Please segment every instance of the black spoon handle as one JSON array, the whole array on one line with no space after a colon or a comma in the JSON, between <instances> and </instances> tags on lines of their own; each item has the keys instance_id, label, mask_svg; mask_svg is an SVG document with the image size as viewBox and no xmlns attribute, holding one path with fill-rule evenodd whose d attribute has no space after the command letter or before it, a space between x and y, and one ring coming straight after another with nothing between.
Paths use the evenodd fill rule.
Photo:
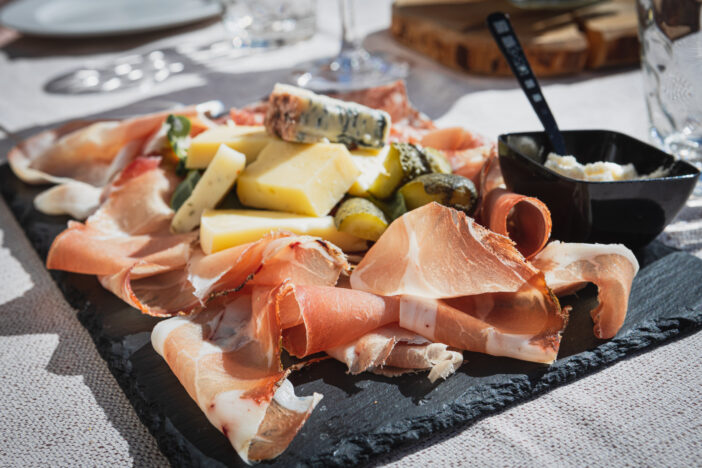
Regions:
<instances>
[{"instance_id":1,"label":"black spoon handle","mask_svg":"<svg viewBox=\"0 0 702 468\"><path fill-rule=\"evenodd\" d=\"M507 15L500 12L490 14L487 18L487 25L497 44L542 124L556 153L562 155L566 154L563 137L544 97L539 84L532 70L514 31Z\"/></svg>"}]
</instances>

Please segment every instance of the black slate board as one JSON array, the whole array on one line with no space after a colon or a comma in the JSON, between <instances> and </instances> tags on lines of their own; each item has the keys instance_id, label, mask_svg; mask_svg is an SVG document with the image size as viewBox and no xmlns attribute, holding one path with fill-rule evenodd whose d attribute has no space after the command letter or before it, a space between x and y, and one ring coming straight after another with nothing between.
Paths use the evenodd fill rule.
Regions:
<instances>
[{"instance_id":1,"label":"black slate board","mask_svg":"<svg viewBox=\"0 0 702 468\"><path fill-rule=\"evenodd\" d=\"M274 466L309 465L344 466L354 463L368 463L374 455L388 452L442 430L464 427L480 418L531 398L609 365L616 361L671 339L694 332L702 327L702 260L656 243L638 254L643 267L634 282L627 319L618 336L608 341L596 340L592 333L592 323L587 312L596 301L593 287L563 302L574 305L557 362L550 367L506 358L500 358L465 352L466 363L448 380L430 384L424 374L407 375L392 379L369 374L347 376L343 364L330 360L319 363L291 375L298 395L308 395L315 391L323 394L324 398L288 449L276 460L263 464ZM223 435L212 427L150 344L150 332L157 319L142 315L102 288L94 277L53 271L52 276L70 304L78 310L78 318L90 333L99 351L144 423L155 437L162 451L175 466L244 466ZM15 178L6 164L0 167L0 187L4 197L40 256L45 259L52 239L64 228L68 217L42 215L32 208L32 199L44 188L27 186Z\"/></svg>"}]
</instances>

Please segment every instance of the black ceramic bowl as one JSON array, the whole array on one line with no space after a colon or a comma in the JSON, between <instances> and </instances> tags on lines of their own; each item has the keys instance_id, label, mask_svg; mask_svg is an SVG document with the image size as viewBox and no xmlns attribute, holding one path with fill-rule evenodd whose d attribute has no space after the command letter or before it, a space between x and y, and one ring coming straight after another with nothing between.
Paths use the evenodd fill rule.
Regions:
<instances>
[{"instance_id":1,"label":"black ceramic bowl","mask_svg":"<svg viewBox=\"0 0 702 468\"><path fill-rule=\"evenodd\" d=\"M642 247L657 237L683 206L694 188L700 173L695 167L643 142L618 132L602 130L563 131L567 154L574 155L581 164L603 161L625 164L632 163L639 174L649 174L662 166L670 170L665 177L611 182L582 181L561 175L543 166L548 154L552 149L545 132L508 133L498 136L498 150L500 165L507 188L517 193L537 197L549 207L553 221L552 239L574 242L622 243L633 249ZM525 144L524 137L532 139L533 145Z\"/></svg>"}]
</instances>

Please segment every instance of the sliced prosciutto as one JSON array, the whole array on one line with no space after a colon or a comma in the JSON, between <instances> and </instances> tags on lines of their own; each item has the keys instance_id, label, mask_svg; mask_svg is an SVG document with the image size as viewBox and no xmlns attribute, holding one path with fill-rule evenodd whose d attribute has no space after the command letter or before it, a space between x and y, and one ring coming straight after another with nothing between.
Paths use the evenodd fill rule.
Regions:
<instances>
[{"instance_id":1,"label":"sliced prosciutto","mask_svg":"<svg viewBox=\"0 0 702 468\"><path fill-rule=\"evenodd\" d=\"M385 296L410 295L434 298L445 298L497 292L516 292L540 271L525 261L508 238L489 231L461 212L435 203L431 203L407 213L393 222L373 246L354 270L350 280L351 287Z\"/></svg>"},{"instance_id":2,"label":"sliced prosciutto","mask_svg":"<svg viewBox=\"0 0 702 468\"><path fill-rule=\"evenodd\" d=\"M357 374L367 371L388 376L395 376L410 372L415 372L429 370L428 378L432 383L440 378L444 379L456 371L463 361L462 353L457 351L449 350L445 344L439 343L433 343L425 338L395 325L388 325L368 333L357 339L343 345L326 350L327 354L346 364L351 374Z\"/></svg>"},{"instance_id":3,"label":"sliced prosciutto","mask_svg":"<svg viewBox=\"0 0 702 468\"><path fill-rule=\"evenodd\" d=\"M256 242L235 247L206 256L198 249L190 258L186 267L161 274L144 277L139 275L140 264L109 277L101 278L103 285L143 312L152 315L163 316L178 313L189 313L202 309L212 295L241 290L246 286L252 287L257 285L276 286L287 278L295 278L297 284L331 285L335 284L341 272L349 268L341 250L320 239L307 236L296 236L289 233L277 232L268 235Z\"/></svg>"},{"instance_id":4,"label":"sliced prosciutto","mask_svg":"<svg viewBox=\"0 0 702 468\"><path fill-rule=\"evenodd\" d=\"M227 437L238 454L246 463L273 458L285 450L321 398L318 393L305 397L297 397L280 364L279 336L280 330L276 314L271 312L269 307L252 308L252 296L232 294L218 298L203 312L190 318L176 317L158 323L152 333L152 346L166 361L183 386L213 425Z\"/></svg>"},{"instance_id":5,"label":"sliced prosciutto","mask_svg":"<svg viewBox=\"0 0 702 468\"><path fill-rule=\"evenodd\" d=\"M68 214L77 219L84 219L98 207L101 202L99 189L105 186L136 157L144 154L152 138L159 132L167 116L171 113L195 118L194 132L201 131L202 122L195 117L199 111L205 111L209 104L198 105L176 110L145 115L119 121L77 121L34 135L10 150L8 160L13 172L26 183L35 184L54 183L59 185L40 194L35 201L35 208L47 214Z\"/></svg>"},{"instance_id":6,"label":"sliced prosciutto","mask_svg":"<svg viewBox=\"0 0 702 468\"><path fill-rule=\"evenodd\" d=\"M615 244L608 245L597 244L564 243L555 241L542 250L533 260L534 265L544 271L547 283L557 295L565 295L576 291L589 283L594 283L598 289L598 306L590 312L594 323L594 333L597 338L608 339L615 336L625 320L633 278L639 270L639 265L633 253L623 245Z\"/></svg>"},{"instance_id":7,"label":"sliced prosciutto","mask_svg":"<svg viewBox=\"0 0 702 468\"><path fill-rule=\"evenodd\" d=\"M355 269L350 279L351 287L381 295L400 296L400 326L427 338L456 348L544 363L552 362L557 356L561 333L568 318L547 286L542 273L522 257L509 239L485 229L461 212L433 203L403 215L392 223Z\"/></svg>"},{"instance_id":8,"label":"sliced prosciutto","mask_svg":"<svg viewBox=\"0 0 702 468\"><path fill-rule=\"evenodd\" d=\"M126 175L113 187L100 209L88 218L85 223L69 222L68 228L56 237L48 253L47 268L87 274L104 275L116 274L139 261L139 274L147 274L182 267L189 257L190 244L195 240L197 234L171 235L169 228L173 212L167 202L177 182L175 177L158 168L159 158L139 158L131 164L141 169L127 168Z\"/></svg>"},{"instance_id":9,"label":"sliced prosciutto","mask_svg":"<svg viewBox=\"0 0 702 468\"><path fill-rule=\"evenodd\" d=\"M399 320L398 298L385 298L361 291L327 286L303 285L287 283L276 300L277 307L283 331L283 346L291 354L298 357L303 357L347 343L386 324L395 323Z\"/></svg>"},{"instance_id":10,"label":"sliced prosciutto","mask_svg":"<svg viewBox=\"0 0 702 468\"><path fill-rule=\"evenodd\" d=\"M482 201L481 216L482 223L496 233L509 237L515 242L516 247L525 258L530 259L540 251L546 244L551 234L552 222L550 212L545 204L538 199L510 192L502 188L496 188L485 194Z\"/></svg>"},{"instance_id":11,"label":"sliced prosciutto","mask_svg":"<svg viewBox=\"0 0 702 468\"><path fill-rule=\"evenodd\" d=\"M487 144L483 137L468 131L460 127L431 130L422 137L420 143L424 146L441 150L451 164L453 173L457 174L472 180L477 187L479 187L481 170L486 162L495 151L494 145Z\"/></svg>"}]
</instances>

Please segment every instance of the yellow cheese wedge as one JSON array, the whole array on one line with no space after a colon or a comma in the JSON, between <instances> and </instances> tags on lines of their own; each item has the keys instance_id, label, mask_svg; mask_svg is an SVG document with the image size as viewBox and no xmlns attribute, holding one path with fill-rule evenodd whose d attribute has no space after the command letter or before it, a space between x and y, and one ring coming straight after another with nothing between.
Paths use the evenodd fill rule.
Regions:
<instances>
[{"instance_id":1,"label":"yellow cheese wedge","mask_svg":"<svg viewBox=\"0 0 702 468\"><path fill-rule=\"evenodd\" d=\"M261 126L232 126L224 125L206 130L193 138L189 147L186 162L186 168L191 169L205 168L210 163L221 143L244 154L248 164L254 161L262 149L275 138L266 132L265 127Z\"/></svg>"},{"instance_id":2,"label":"yellow cheese wedge","mask_svg":"<svg viewBox=\"0 0 702 468\"><path fill-rule=\"evenodd\" d=\"M351 155L354 163L361 173L352 186L349 188L348 193L355 196L364 197L369 196L368 189L376 180L382 174L386 174L385 162L389 153L390 146L388 144L379 150L365 149L356 149L351 151Z\"/></svg>"},{"instance_id":3,"label":"yellow cheese wedge","mask_svg":"<svg viewBox=\"0 0 702 468\"><path fill-rule=\"evenodd\" d=\"M341 144L323 143L307 144L291 143L277 140L268 144L261 152L255 162L246 167L237 184L237 194L241 203L247 206L315 216L325 216L344 195L360 173L356 167L347 148Z\"/></svg>"},{"instance_id":4,"label":"yellow cheese wedge","mask_svg":"<svg viewBox=\"0 0 702 468\"><path fill-rule=\"evenodd\" d=\"M171 231L178 233L189 232L199 225L201 214L205 209L214 208L227 192L231 190L238 176L245 167L246 159L243 154L224 145L220 146L214 157L190 195L174 215L171 224Z\"/></svg>"},{"instance_id":5,"label":"yellow cheese wedge","mask_svg":"<svg viewBox=\"0 0 702 468\"><path fill-rule=\"evenodd\" d=\"M288 231L296 234L320 237L333 243L345 251L354 252L365 250L367 246L366 241L350 234L344 233L337 230L332 216L314 217L281 212L261 210L206 210L202 216L200 226L200 243L204 253L209 254L235 246L255 241L272 231Z\"/></svg>"}]
</instances>

